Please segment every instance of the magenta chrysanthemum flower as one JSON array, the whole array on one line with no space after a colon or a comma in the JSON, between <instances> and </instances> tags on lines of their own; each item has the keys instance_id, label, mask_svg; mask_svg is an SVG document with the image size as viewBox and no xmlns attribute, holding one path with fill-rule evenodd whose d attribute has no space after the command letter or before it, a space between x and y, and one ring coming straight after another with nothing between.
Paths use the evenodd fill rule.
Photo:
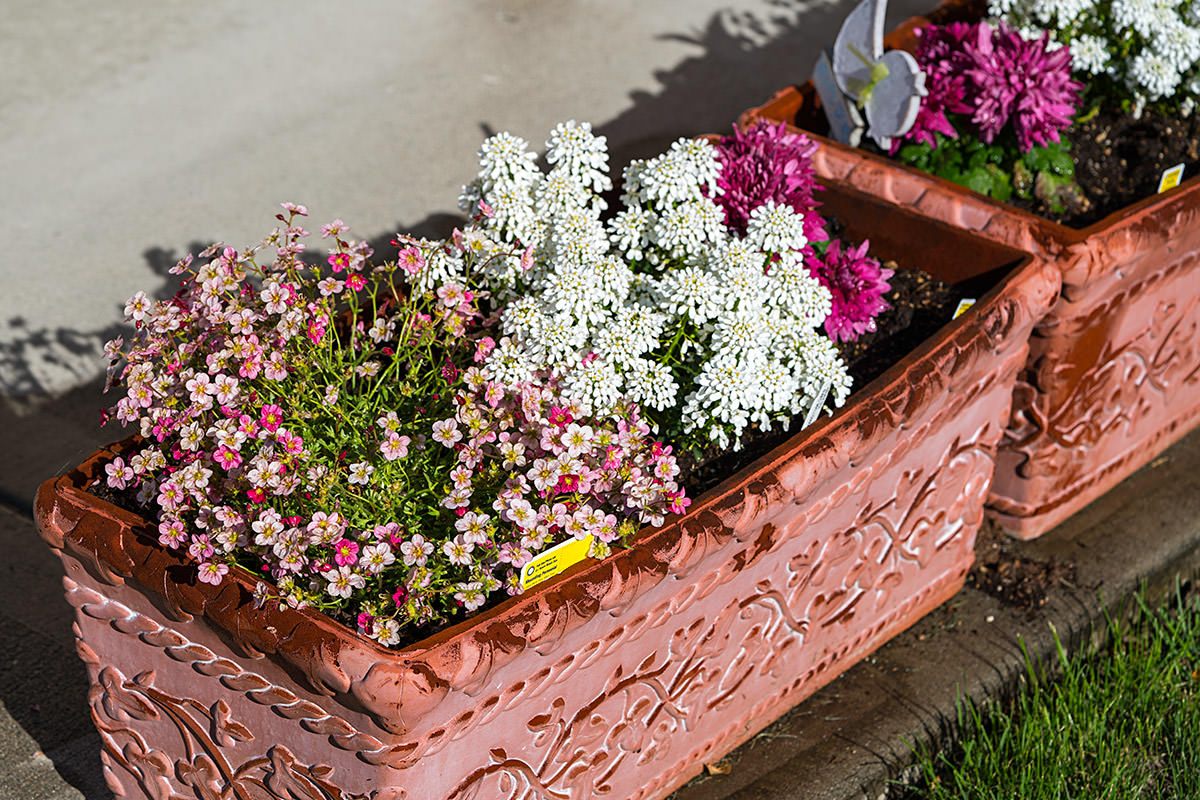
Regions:
<instances>
[{"instance_id":1,"label":"magenta chrysanthemum flower","mask_svg":"<svg viewBox=\"0 0 1200 800\"><path fill-rule=\"evenodd\" d=\"M779 204L787 204L796 212L804 215L804 234L810 242L828 240L823 218L814 210L820 205L814 198L814 191L819 188L811 158L818 145L802 133L789 133L782 122L777 126L762 121L744 132L735 127L733 135L724 137L716 145L717 155L722 167L718 185L724 192L712 199L725 210L727 226L744 235L752 211L772 200Z\"/></svg>"},{"instance_id":2,"label":"magenta chrysanthemum flower","mask_svg":"<svg viewBox=\"0 0 1200 800\"><path fill-rule=\"evenodd\" d=\"M882 297L891 288L888 281L894 274L893 270L882 268L879 261L866 255L869 242L864 240L859 246L842 249L840 242L835 238L829 245L823 259L813 257L808 260L810 273L830 290L832 297L832 308L824 324L827 335L834 341L852 341L875 327L874 319L879 313L891 307Z\"/></svg>"},{"instance_id":3,"label":"magenta chrysanthemum flower","mask_svg":"<svg viewBox=\"0 0 1200 800\"><path fill-rule=\"evenodd\" d=\"M1078 106L1082 85L1070 78L1072 59L1068 47L1047 53L1048 33L1035 40L1025 40L1020 34L1001 23L997 30L980 23L973 38L965 43L965 53L971 63L965 74L972 85L973 123L978 126L980 138L990 144L1007 124L1012 124L1022 152L1060 140L1059 132L1069 127Z\"/></svg>"},{"instance_id":4,"label":"magenta chrysanthemum flower","mask_svg":"<svg viewBox=\"0 0 1200 800\"><path fill-rule=\"evenodd\" d=\"M946 26L930 25L915 31L919 41L915 54L919 67L925 72L927 95L922 100L914 125L904 138L908 140L926 143L937 148L936 132L951 138L957 138L958 133L948 119L947 113L970 113L973 109L967 102L967 79L964 71L968 65L968 59L963 51L964 43L972 36L973 26L957 21Z\"/></svg>"}]
</instances>

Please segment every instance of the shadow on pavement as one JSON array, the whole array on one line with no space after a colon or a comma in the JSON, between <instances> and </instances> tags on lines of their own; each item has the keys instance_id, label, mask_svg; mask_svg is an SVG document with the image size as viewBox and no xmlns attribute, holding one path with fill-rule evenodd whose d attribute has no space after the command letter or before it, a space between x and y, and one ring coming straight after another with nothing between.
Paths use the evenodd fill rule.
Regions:
<instances>
[{"instance_id":1,"label":"shadow on pavement","mask_svg":"<svg viewBox=\"0 0 1200 800\"><path fill-rule=\"evenodd\" d=\"M63 597L61 563L36 535L30 519L0 507L0 548L14 556L5 560L0 591L0 608L5 619L0 631L0 734L3 738L0 758L7 767L22 766L32 779L40 772L29 767L39 750L49 758L59 776L84 794L86 800L107 800L109 796L101 774L98 737L91 723L88 699L88 678L83 662L76 656L72 631L74 612ZM41 778L52 781L54 776L44 769ZM28 796L40 796L30 786Z\"/></svg>"},{"instance_id":2,"label":"shadow on pavement","mask_svg":"<svg viewBox=\"0 0 1200 800\"><path fill-rule=\"evenodd\" d=\"M119 323L94 331L73 330L68 321L53 330L32 330L21 316L0 320L0 453L0 536L9 554L0 602L11 623L0 630L0 699L17 725L54 761L57 772L91 800L110 798L99 773L98 744L88 713L86 672L74 652L71 609L62 597L60 564L34 534L30 510L39 483L78 464L98 446L124 437L120 426L99 427L99 410L117 399L102 394L104 341L129 332ZM828 42L852 4L849 0L819 5L775 0L766 15L728 11L715 14L703 29L662 35L661 40L694 44L698 54L654 75L657 90L631 92L629 109L595 128L609 139L610 162L618 169L631 158L649 156L680 136L727 131L741 111L766 99L777 88L807 76L818 48ZM390 243L396 231L432 238L445 237L462 220L454 215L439 214L368 237L379 258L390 258L396 250ZM155 298L166 299L178 289L178 278L167 274L180 255L159 246L143 252ZM897 19L924 8L929 0L909 0L888 16ZM52 396L53 386L65 383L75 389ZM207 245L193 242L188 250L196 254ZM124 312L118 307L111 316L119 320Z\"/></svg>"}]
</instances>

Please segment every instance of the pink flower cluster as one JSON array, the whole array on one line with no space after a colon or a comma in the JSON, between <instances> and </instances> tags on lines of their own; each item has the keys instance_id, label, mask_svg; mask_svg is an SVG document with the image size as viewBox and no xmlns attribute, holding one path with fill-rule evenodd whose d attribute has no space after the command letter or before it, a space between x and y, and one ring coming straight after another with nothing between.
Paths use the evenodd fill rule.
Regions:
<instances>
[{"instance_id":1,"label":"pink flower cluster","mask_svg":"<svg viewBox=\"0 0 1200 800\"><path fill-rule=\"evenodd\" d=\"M712 199L725 211L728 228L745 235L751 212L770 201L780 205L787 205L804 216L804 233L810 243L828 240L824 219L816 210L820 204L814 199L814 192L820 188L811 159L818 145L802 133L788 132L784 123L775 126L765 121L760 121L747 131L734 126L734 134L720 138L715 148L722 167L717 183L722 192Z\"/></svg>"},{"instance_id":2,"label":"pink flower cluster","mask_svg":"<svg viewBox=\"0 0 1200 800\"><path fill-rule=\"evenodd\" d=\"M593 537L607 545L636 531L638 523L661 525L667 513L682 513L690 503L675 479L680 472L671 448L653 439L635 404L623 404L607 415L581 418L578 404L559 395L553 380L505 386L489 381L485 370L472 366L463 375L466 389L457 396L457 414L433 425L433 439L456 454L457 466L450 474L454 485L440 503L459 517L456 527L466 535L475 524L485 522L489 543L495 548L494 566L508 568L505 582L513 592L519 569L545 547L567 539Z\"/></svg>"},{"instance_id":3,"label":"pink flower cluster","mask_svg":"<svg viewBox=\"0 0 1200 800\"><path fill-rule=\"evenodd\" d=\"M452 468L441 460L436 475L443 477L437 506L426 510L432 521L421 529L392 522L359 529L338 512L286 517L272 508L260 510L252 524L254 548L284 591L307 569L321 577L326 596L355 600L358 631L386 645L398 643L401 626L425 623L478 609L497 588L518 595L520 569L545 548L569 538L595 537L594 553L604 554L609 544L636 533L638 522L661 525L667 512L682 513L690 502L674 480L679 470L670 448L653 441L635 406L625 406L606 418L576 421L577 409L549 386L528 384L506 387L489 381L485 371L473 366L461 373L461 385L454 395L457 412L428 426L428 437L452 456ZM376 420L386 443L399 435L398 416L390 411Z\"/></svg>"},{"instance_id":4,"label":"pink flower cluster","mask_svg":"<svg viewBox=\"0 0 1200 800\"><path fill-rule=\"evenodd\" d=\"M936 146L935 131L953 138L958 134L947 113L962 115L983 142L991 143L1010 125L1022 153L1060 140L1060 132L1069 127L1080 103L1081 84L1071 79L1072 58L1068 47L1048 51L1049 33L1030 41L1002 23L995 29L984 21L971 26L961 22L943 26L929 26L917 31L920 42L915 55L927 78L928 97L924 98L916 123L905 138Z\"/></svg>"},{"instance_id":5,"label":"pink flower cluster","mask_svg":"<svg viewBox=\"0 0 1200 800\"><path fill-rule=\"evenodd\" d=\"M193 270L190 255L171 271L185 275L181 291L170 300L154 302L140 292L126 304L127 320L135 325L135 340L124 354L120 339L109 343L109 386L122 385L126 392L106 414L140 429L141 447L105 466L107 486L132 493L140 504L157 509L161 544L186 551L198 562L198 579L218 585L239 553L256 553L273 579L314 572L330 561L319 549L336 541L312 538L313 512L314 494L334 499L374 469L366 460L332 457L320 436L346 415L333 404L343 390L361 391L395 350L383 344L401 328L415 336L432 325L462 332L466 320L479 315L462 298L438 304L432 315L405 313L386 297L378 277L364 274L370 247L342 237L347 227L339 220L322 230L336 241L327 274L298 260L308 233L297 221L305 207L285 203L284 225L263 242L276 247L270 265L260 268L255 261L261 247L241 252L217 245L200 255L213 260ZM337 334L334 321L340 317L360 320Z\"/></svg>"},{"instance_id":6,"label":"pink flower cluster","mask_svg":"<svg viewBox=\"0 0 1200 800\"><path fill-rule=\"evenodd\" d=\"M398 289L393 277L419 268L438 245L402 240L400 263L368 268L369 246L346 238L341 219L321 228L335 246L324 263L303 264L303 207L285 204L284 226L263 242L275 248L267 267L257 265L258 248L243 252L217 246L200 255L212 260L193 270L190 256L175 267L185 285L172 300L154 302L141 292L126 307L136 335L125 353L119 339L109 343L110 383L125 390L109 414L140 429L140 442L105 466L105 483L156 512L160 544L188 553L201 581L218 585L237 564L265 578L256 597L355 616L360 631L386 645L397 644L404 625L433 622L476 609L501 586L517 593L519 568L546 546L571 536L595 536L598 550L687 506L670 448L653 441L635 406L624 406L608 418L585 420L549 386L501 387L475 364L493 345L495 318L480 314L476 292L449 280L425 294ZM437 257L468 260L467 248L452 242Z\"/></svg>"},{"instance_id":7,"label":"pink flower cluster","mask_svg":"<svg viewBox=\"0 0 1200 800\"><path fill-rule=\"evenodd\" d=\"M834 239L829 244L824 256L808 259L811 274L830 290L832 297L832 308L824 323L825 332L834 341L853 341L864 333L875 329L875 319L881 312L890 308L883 296L891 289L889 281L895 271L883 268L878 260L867 255L869 242L864 240L858 247L842 247L840 240Z\"/></svg>"}]
</instances>

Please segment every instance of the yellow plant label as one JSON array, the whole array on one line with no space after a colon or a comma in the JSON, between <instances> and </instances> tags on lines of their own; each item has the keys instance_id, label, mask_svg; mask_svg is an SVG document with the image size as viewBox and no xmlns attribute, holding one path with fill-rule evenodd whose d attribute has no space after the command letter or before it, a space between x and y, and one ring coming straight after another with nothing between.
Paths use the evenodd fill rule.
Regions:
<instances>
[{"instance_id":1,"label":"yellow plant label","mask_svg":"<svg viewBox=\"0 0 1200 800\"><path fill-rule=\"evenodd\" d=\"M1181 163L1164 171L1161 178L1158 190L1159 194L1179 185L1181 182L1183 174L1185 168L1185 164Z\"/></svg>"},{"instance_id":2,"label":"yellow plant label","mask_svg":"<svg viewBox=\"0 0 1200 800\"><path fill-rule=\"evenodd\" d=\"M538 555L522 567L519 584L523 591L562 572L587 556L594 538L590 535L583 540L574 539L561 543Z\"/></svg>"},{"instance_id":3,"label":"yellow plant label","mask_svg":"<svg viewBox=\"0 0 1200 800\"><path fill-rule=\"evenodd\" d=\"M953 319L956 319L975 304L976 300L974 299L962 299L959 303L953 315Z\"/></svg>"}]
</instances>

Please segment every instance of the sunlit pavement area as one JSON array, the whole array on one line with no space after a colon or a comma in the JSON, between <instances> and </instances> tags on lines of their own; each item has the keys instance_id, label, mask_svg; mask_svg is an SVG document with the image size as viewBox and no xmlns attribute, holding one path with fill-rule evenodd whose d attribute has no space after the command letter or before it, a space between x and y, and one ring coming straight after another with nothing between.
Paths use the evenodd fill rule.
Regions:
<instances>
[{"instance_id":1,"label":"sunlit pavement area","mask_svg":"<svg viewBox=\"0 0 1200 800\"><path fill-rule=\"evenodd\" d=\"M181 256L220 239L241 248L270 231L281 200L307 204L313 228L340 216L360 238L385 242L396 231L444 235L454 223L459 186L475 174L477 144L494 131L509 130L539 145L559 120L586 120L608 138L614 164L651 154L679 136L727 130L738 114L785 84L803 79L854 3L774 0L482 0L277 4L151 0L110 4L44 0L15 6L0 16L0 64L7 79L0 95L0 211L10 247L0 301L0 529L5 548L0 656L0 798L108 800L88 710L86 672L74 652L71 610L62 597L59 563L34 532L30 511L36 486L122 433L98 428L105 340L121 333L123 301L139 289L161 297L173 291L166 269ZM1090 622L1144 580L1161 588L1193 567L1198 537L1200 439L1191 437L1044 540L1024 547L1033 557L1072 559L1078 580L1055 588L1046 605L1030 616L970 588L798 708L729 761L730 770L684 788L679 798L877 798L909 761L909 742L943 735L957 695L986 696L1013 682L1023 669L1019 640L1036 654L1048 652L1050 621L1066 639L1083 637ZM892 2L887 26L930 7L932 0Z\"/></svg>"}]
</instances>

